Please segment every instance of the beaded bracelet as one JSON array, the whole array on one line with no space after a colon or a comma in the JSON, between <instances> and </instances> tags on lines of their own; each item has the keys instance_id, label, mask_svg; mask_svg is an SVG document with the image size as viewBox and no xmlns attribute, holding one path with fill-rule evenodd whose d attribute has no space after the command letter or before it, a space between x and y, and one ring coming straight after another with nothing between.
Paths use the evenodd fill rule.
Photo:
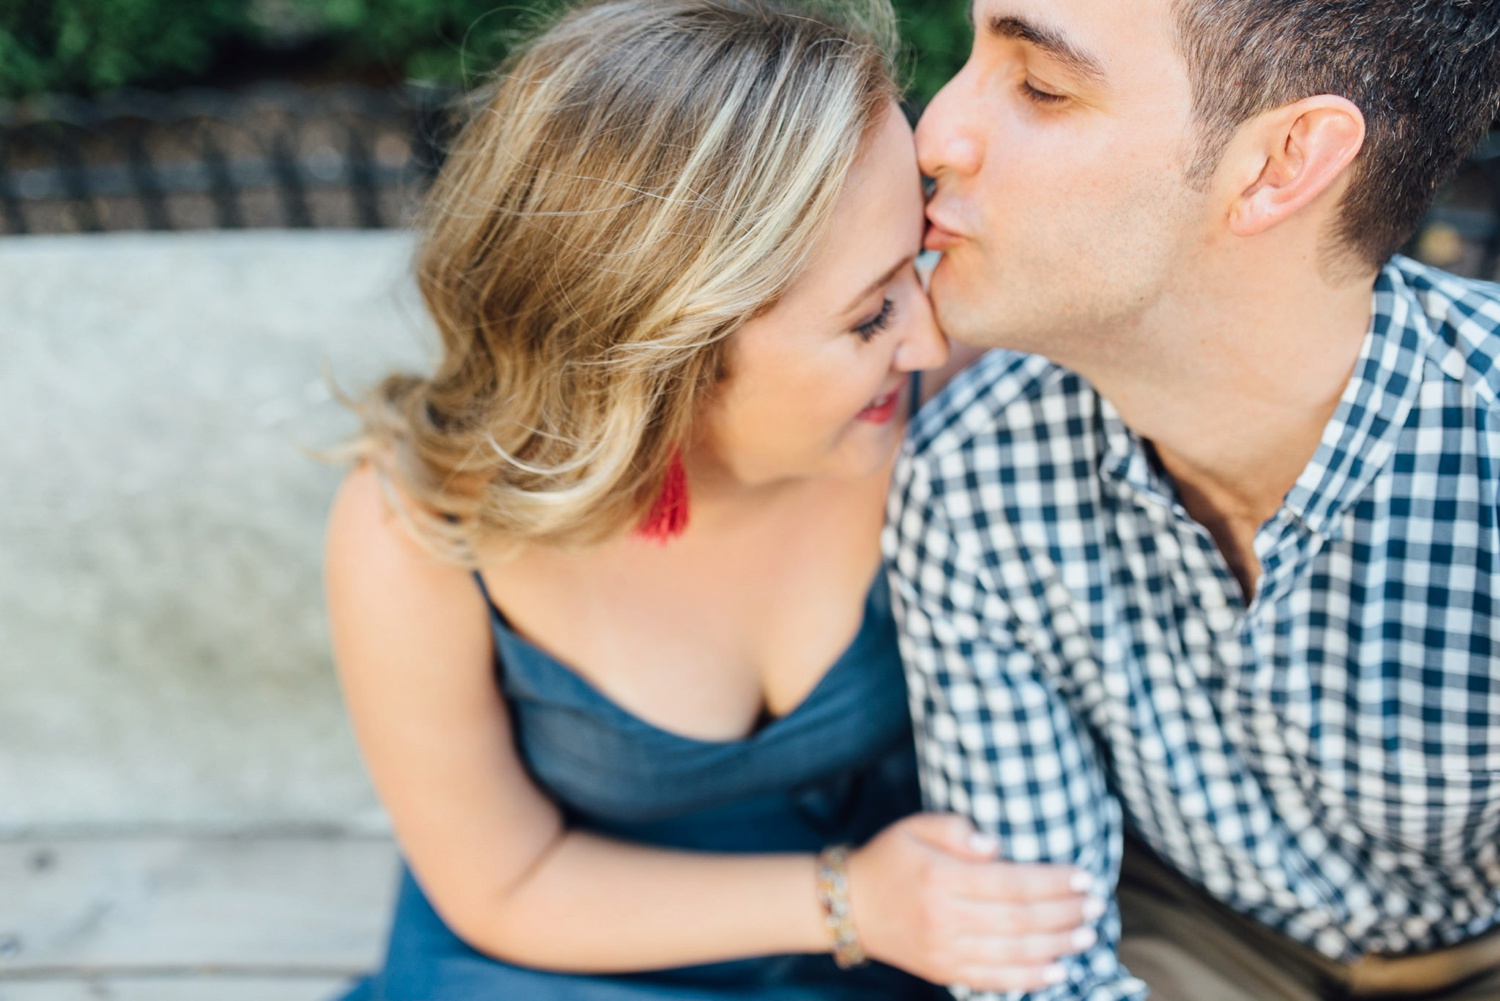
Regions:
<instances>
[{"instance_id":1,"label":"beaded bracelet","mask_svg":"<svg viewBox=\"0 0 1500 1001\"><path fill-rule=\"evenodd\" d=\"M847 864L849 853L848 845L835 845L825 848L817 857L817 896L824 915L824 923L832 941L833 959L842 970L864 965L868 961L853 923L848 898Z\"/></svg>"}]
</instances>

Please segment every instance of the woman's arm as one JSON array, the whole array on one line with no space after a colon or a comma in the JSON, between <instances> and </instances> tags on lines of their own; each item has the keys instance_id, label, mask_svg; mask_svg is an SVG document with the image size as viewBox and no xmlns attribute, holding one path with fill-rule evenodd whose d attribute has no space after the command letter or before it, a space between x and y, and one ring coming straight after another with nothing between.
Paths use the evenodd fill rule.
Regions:
<instances>
[{"instance_id":1,"label":"woman's arm","mask_svg":"<svg viewBox=\"0 0 1500 1001\"><path fill-rule=\"evenodd\" d=\"M365 467L350 475L334 504L327 547L327 598L340 679L366 763L407 857L434 906L456 933L476 949L502 959L538 968L585 973L654 969L766 954L827 951L829 944L816 899L814 861L807 855L715 855L665 851L567 830L556 807L532 783L515 752L507 712L494 680L492 639L487 608L469 572L426 555L389 510L375 473ZM1071 949L1067 932L1079 924L1083 902L1063 868L1019 874L966 843L970 827L955 818L918 817L894 825L850 861L855 921L871 954L936 979L954 979L981 954L1006 965L1006 985Z\"/></svg>"},{"instance_id":2,"label":"woman's arm","mask_svg":"<svg viewBox=\"0 0 1500 1001\"><path fill-rule=\"evenodd\" d=\"M566 831L557 809L530 781L515 752L506 710L494 680L492 639L487 609L470 573L425 554L389 510L372 470L352 473L335 502L327 544L327 592L338 672L364 757L411 865L438 911L461 937L484 952L529 965L578 971L642 969L762 953L812 951L824 948L810 860L794 855L725 860L635 847Z\"/></svg>"}]
</instances>

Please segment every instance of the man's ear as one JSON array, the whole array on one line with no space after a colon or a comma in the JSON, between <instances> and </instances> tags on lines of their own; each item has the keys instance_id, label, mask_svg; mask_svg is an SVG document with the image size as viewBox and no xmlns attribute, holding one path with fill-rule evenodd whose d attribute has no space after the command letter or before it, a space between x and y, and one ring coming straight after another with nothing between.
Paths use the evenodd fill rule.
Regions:
<instances>
[{"instance_id":1,"label":"man's ear","mask_svg":"<svg viewBox=\"0 0 1500 1001\"><path fill-rule=\"evenodd\" d=\"M1279 224L1324 194L1341 177L1360 152L1365 138L1365 120L1358 107L1345 98L1321 94L1270 110L1244 124L1226 152L1227 179L1238 188L1229 207L1229 229L1238 236L1254 236Z\"/></svg>"}]
</instances>

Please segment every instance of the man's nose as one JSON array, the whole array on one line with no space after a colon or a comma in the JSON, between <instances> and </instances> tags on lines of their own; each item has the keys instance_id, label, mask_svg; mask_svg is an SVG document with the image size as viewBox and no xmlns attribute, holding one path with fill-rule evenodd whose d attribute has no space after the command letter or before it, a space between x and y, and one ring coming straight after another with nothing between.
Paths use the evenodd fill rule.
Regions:
<instances>
[{"instance_id":1,"label":"man's nose","mask_svg":"<svg viewBox=\"0 0 1500 1001\"><path fill-rule=\"evenodd\" d=\"M919 166L924 175L937 178L947 173L972 174L978 171L982 158L982 148L973 132L966 127L963 112L966 106L963 90L964 78L962 73L947 84L930 102L919 121L915 134Z\"/></svg>"}]
</instances>

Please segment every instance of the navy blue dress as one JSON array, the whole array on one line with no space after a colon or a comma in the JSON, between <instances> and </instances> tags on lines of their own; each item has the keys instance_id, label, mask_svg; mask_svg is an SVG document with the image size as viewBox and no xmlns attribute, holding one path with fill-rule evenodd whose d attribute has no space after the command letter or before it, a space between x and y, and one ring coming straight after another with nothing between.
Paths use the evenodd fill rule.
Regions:
<instances>
[{"instance_id":1,"label":"navy blue dress","mask_svg":"<svg viewBox=\"0 0 1500 1001\"><path fill-rule=\"evenodd\" d=\"M655 727L624 710L568 668L517 635L493 608L498 680L509 706L518 750L534 781L562 808L569 826L639 843L710 852L814 852L833 842L862 843L893 820L919 809L912 735L887 590L882 574L869 593L860 632L801 705L741 741L715 742L687 738ZM881 963L844 972L826 955L785 955L626 975L582 976L536 971L489 958L468 947L441 922L408 870L404 872L384 969L361 982L344 1001L500 1001L648 1001L652 999L803 1001L938 1001L950 995Z\"/></svg>"}]
</instances>

